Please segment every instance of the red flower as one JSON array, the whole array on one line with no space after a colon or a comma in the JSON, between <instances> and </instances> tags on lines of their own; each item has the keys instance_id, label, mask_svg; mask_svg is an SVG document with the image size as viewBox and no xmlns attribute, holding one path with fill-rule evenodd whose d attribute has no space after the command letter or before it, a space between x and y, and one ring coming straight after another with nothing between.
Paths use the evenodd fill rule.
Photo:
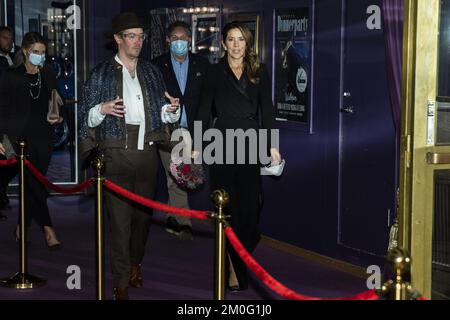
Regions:
<instances>
[{"instance_id":1,"label":"red flower","mask_svg":"<svg viewBox=\"0 0 450 320\"><path fill-rule=\"evenodd\" d=\"M189 165L184 165L181 170L182 174L186 175L187 174L191 171L191 166Z\"/></svg>"}]
</instances>

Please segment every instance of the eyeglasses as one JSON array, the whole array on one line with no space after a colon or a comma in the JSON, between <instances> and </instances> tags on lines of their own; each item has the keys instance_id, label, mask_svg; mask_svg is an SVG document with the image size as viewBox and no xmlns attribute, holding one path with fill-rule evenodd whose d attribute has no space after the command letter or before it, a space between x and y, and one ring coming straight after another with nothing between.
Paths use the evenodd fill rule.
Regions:
<instances>
[{"instance_id":1,"label":"eyeglasses","mask_svg":"<svg viewBox=\"0 0 450 320\"><path fill-rule=\"evenodd\" d=\"M137 39L144 41L146 39L147 35L148 34L138 34L140 35L133 33L122 33L121 35L126 38L133 41Z\"/></svg>"}]
</instances>

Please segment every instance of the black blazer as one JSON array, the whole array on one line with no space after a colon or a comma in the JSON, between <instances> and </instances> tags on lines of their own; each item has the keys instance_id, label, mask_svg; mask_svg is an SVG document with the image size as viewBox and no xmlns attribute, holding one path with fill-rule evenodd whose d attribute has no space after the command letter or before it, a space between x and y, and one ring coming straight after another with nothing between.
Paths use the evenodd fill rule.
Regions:
<instances>
[{"instance_id":1,"label":"black blazer","mask_svg":"<svg viewBox=\"0 0 450 320\"><path fill-rule=\"evenodd\" d=\"M2 56L0 56L0 79L4 73L9 67L8 61L7 61L6 57Z\"/></svg>"},{"instance_id":2,"label":"black blazer","mask_svg":"<svg viewBox=\"0 0 450 320\"><path fill-rule=\"evenodd\" d=\"M231 70L226 59L224 57L217 65L211 65L208 71L202 96L200 107L196 119L202 121L203 130L205 130L210 126L213 115L218 116L214 126L219 129L246 129L255 128L275 129L275 109L272 102L271 87L271 83L269 75L265 67L261 67L260 79L259 83L253 84L244 72L239 81Z\"/></svg>"},{"instance_id":3,"label":"black blazer","mask_svg":"<svg viewBox=\"0 0 450 320\"><path fill-rule=\"evenodd\" d=\"M195 54L189 53L189 61L187 81L184 96L181 92L171 61L171 53L169 52L154 59L152 62L158 66L162 73L168 93L172 96L180 98L180 105L185 106L186 110L189 132L193 135L194 122L200 102L200 99L203 88L204 82L209 65L208 59Z\"/></svg>"},{"instance_id":4,"label":"black blazer","mask_svg":"<svg viewBox=\"0 0 450 320\"><path fill-rule=\"evenodd\" d=\"M0 139L2 139L3 134L7 134L11 141L14 141L22 134L23 130L29 119L31 111L31 98L29 92L29 88L25 77L26 69L23 64L18 66L7 69L0 81ZM43 82L43 86L41 94L45 94L48 100L50 97L51 90L56 88L56 77L51 65L45 64L41 72Z\"/></svg>"}]
</instances>

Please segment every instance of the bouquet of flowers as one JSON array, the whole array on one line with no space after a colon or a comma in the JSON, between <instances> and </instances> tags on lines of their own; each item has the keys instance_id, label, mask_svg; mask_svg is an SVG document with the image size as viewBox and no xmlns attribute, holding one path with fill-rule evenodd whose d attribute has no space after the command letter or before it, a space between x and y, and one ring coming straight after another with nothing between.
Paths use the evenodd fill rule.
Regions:
<instances>
[{"instance_id":1,"label":"bouquet of flowers","mask_svg":"<svg viewBox=\"0 0 450 320\"><path fill-rule=\"evenodd\" d=\"M191 161L191 163L184 163L180 157L172 157L170 164L170 172L172 176L180 187L187 189L194 190L200 185L204 183L204 172L203 168L201 164L196 164Z\"/></svg>"}]
</instances>

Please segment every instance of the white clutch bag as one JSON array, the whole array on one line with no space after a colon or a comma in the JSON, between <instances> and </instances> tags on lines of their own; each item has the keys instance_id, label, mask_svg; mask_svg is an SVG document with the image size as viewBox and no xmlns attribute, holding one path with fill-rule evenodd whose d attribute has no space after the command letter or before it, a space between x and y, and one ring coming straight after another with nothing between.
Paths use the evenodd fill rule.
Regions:
<instances>
[{"instance_id":1,"label":"white clutch bag","mask_svg":"<svg viewBox=\"0 0 450 320\"><path fill-rule=\"evenodd\" d=\"M5 157L8 159L16 155L16 154L12 145L7 135L3 135L3 141L2 143L6 151L5 153Z\"/></svg>"},{"instance_id":2,"label":"white clutch bag","mask_svg":"<svg viewBox=\"0 0 450 320\"><path fill-rule=\"evenodd\" d=\"M263 167L261 167L260 175L266 175L281 176L283 172L285 164L285 160L283 159L279 165L270 165Z\"/></svg>"}]
</instances>

